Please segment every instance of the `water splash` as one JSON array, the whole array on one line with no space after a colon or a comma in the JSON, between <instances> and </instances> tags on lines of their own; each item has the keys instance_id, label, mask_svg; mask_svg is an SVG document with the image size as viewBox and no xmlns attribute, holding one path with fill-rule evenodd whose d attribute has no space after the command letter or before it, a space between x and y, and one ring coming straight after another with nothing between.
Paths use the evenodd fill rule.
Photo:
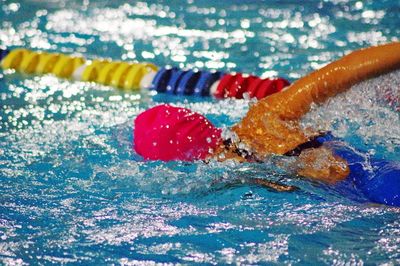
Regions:
<instances>
[{"instance_id":1,"label":"water splash","mask_svg":"<svg viewBox=\"0 0 400 266\"><path fill-rule=\"evenodd\" d=\"M321 106L313 106L312 110L306 115L302 122L304 127L317 127L319 130L332 131L334 135L344 139L354 146L362 149L380 154L384 154L390 158L394 159L399 158L400 154L400 122L399 104L400 86L400 71L394 71L388 74L362 82L354 86L348 91L328 100L329 101Z\"/></svg>"}]
</instances>

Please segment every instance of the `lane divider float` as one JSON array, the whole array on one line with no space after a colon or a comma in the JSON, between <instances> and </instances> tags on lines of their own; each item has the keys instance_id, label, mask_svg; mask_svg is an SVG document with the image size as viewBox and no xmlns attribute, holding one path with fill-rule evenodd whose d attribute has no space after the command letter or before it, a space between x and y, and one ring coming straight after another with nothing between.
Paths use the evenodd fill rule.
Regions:
<instances>
[{"instance_id":1,"label":"lane divider float","mask_svg":"<svg viewBox=\"0 0 400 266\"><path fill-rule=\"evenodd\" d=\"M0 66L4 69L14 69L19 72L38 75L47 74L52 74L58 77L88 82L93 82L104 85L132 91L142 89L148 89L163 93L175 95L193 95L201 97L212 96L219 98L243 98L246 92L250 97L260 99L277 92L289 85L288 81L282 78L262 78L241 73L226 73L218 71L183 69L168 66L160 68L151 63L138 63L106 60L102 59L88 60L78 57L57 53L38 52L21 48L10 50L0 50Z\"/></svg>"}]
</instances>

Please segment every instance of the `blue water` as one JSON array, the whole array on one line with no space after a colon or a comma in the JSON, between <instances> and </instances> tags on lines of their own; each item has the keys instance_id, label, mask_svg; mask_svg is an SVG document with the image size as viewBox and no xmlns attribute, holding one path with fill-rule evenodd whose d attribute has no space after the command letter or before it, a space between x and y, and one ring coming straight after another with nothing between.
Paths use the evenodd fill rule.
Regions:
<instances>
[{"instance_id":1,"label":"blue water","mask_svg":"<svg viewBox=\"0 0 400 266\"><path fill-rule=\"evenodd\" d=\"M35 77L0 70L0 264L11 265L38 264L152 264L156 263L245 264L326 264L331 265L400 264L400 226L398 209L368 204L352 187L334 187L300 179L268 163L258 165L229 162L221 163L144 162L132 149L132 123L138 113L159 103L170 102L203 113L218 126L229 127L246 114L249 102L245 100L214 100L155 95L148 92L130 93L94 84L57 79L52 76ZM169 64L185 67L213 68L251 73L264 76L279 75L292 81L356 48L398 40L400 33L400 3L396 1L288 1L149 1L145 2L105 1L4 1L0 2L0 47L22 47L81 55L87 58L105 57L120 60L147 60L161 66ZM331 130L354 146L381 157L400 161L400 118L395 109L374 97L374 89L400 89L400 71L387 76L360 84L360 90L339 97L321 109L316 108L307 119L320 127ZM237 181L249 176L264 178L298 186L300 190L290 193L277 193L258 186L243 184Z\"/></svg>"}]
</instances>

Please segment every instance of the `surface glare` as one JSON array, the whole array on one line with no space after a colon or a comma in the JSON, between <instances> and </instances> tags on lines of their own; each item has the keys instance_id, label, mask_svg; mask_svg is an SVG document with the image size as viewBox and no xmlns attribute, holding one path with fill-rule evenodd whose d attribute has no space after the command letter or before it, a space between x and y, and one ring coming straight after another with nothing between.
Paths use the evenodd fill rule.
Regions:
<instances>
[{"instance_id":1,"label":"surface glare","mask_svg":"<svg viewBox=\"0 0 400 266\"><path fill-rule=\"evenodd\" d=\"M203 114L219 127L228 128L245 115L252 100L221 100L176 97L144 91L133 93L95 84L58 79L49 75L38 77L19 74L12 70L0 71L0 264L11 265L46 264L118 264L127 265L164 263L169 264L280 264L327 265L400 264L400 236L399 209L369 204L349 183L334 187L297 178L274 166L273 159L284 161L288 158L274 158L263 164L238 164L234 162L145 162L132 149L132 128L134 118L142 111L161 103L171 103ZM261 76L284 76L292 81L354 49L397 40L400 35L400 7L398 1L352 1L348 0L318 1L248 1L176 1L69 1L0 1L0 48L21 47L80 55L90 59L101 57L122 60L150 61L161 66L169 64L181 67L219 69L251 73ZM352 146L384 158L399 161L400 128L399 117L400 71L358 84L350 91L320 107L315 106L302 122L304 126L315 125L342 138ZM248 177L262 178L300 187L298 191L291 193L279 193L243 182Z\"/></svg>"}]
</instances>

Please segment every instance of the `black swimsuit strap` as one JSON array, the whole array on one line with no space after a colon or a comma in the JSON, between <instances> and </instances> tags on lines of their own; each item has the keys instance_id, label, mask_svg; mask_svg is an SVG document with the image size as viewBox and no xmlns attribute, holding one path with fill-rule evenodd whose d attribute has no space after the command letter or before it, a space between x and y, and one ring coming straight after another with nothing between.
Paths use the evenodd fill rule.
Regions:
<instances>
[{"instance_id":1,"label":"black swimsuit strap","mask_svg":"<svg viewBox=\"0 0 400 266\"><path fill-rule=\"evenodd\" d=\"M293 150L289 151L282 155L289 156L298 156L302 153L301 152L307 149L316 148L318 148L322 146L322 142L319 141L318 138L326 136L329 133L325 132L321 132L321 133L315 136L314 136L307 141L299 145L295 148ZM224 139L223 143L226 149L229 150L243 158L249 161L258 162L262 162L256 155L245 149L239 148L237 147L231 139Z\"/></svg>"},{"instance_id":2,"label":"black swimsuit strap","mask_svg":"<svg viewBox=\"0 0 400 266\"><path fill-rule=\"evenodd\" d=\"M323 143L318 140L318 138L326 136L329 133L325 132L322 132L318 135L314 136L307 141L299 145L295 148L293 150L289 151L284 154L286 156L298 156L300 155L302 151L307 150L305 149L317 148L321 147Z\"/></svg>"}]
</instances>

